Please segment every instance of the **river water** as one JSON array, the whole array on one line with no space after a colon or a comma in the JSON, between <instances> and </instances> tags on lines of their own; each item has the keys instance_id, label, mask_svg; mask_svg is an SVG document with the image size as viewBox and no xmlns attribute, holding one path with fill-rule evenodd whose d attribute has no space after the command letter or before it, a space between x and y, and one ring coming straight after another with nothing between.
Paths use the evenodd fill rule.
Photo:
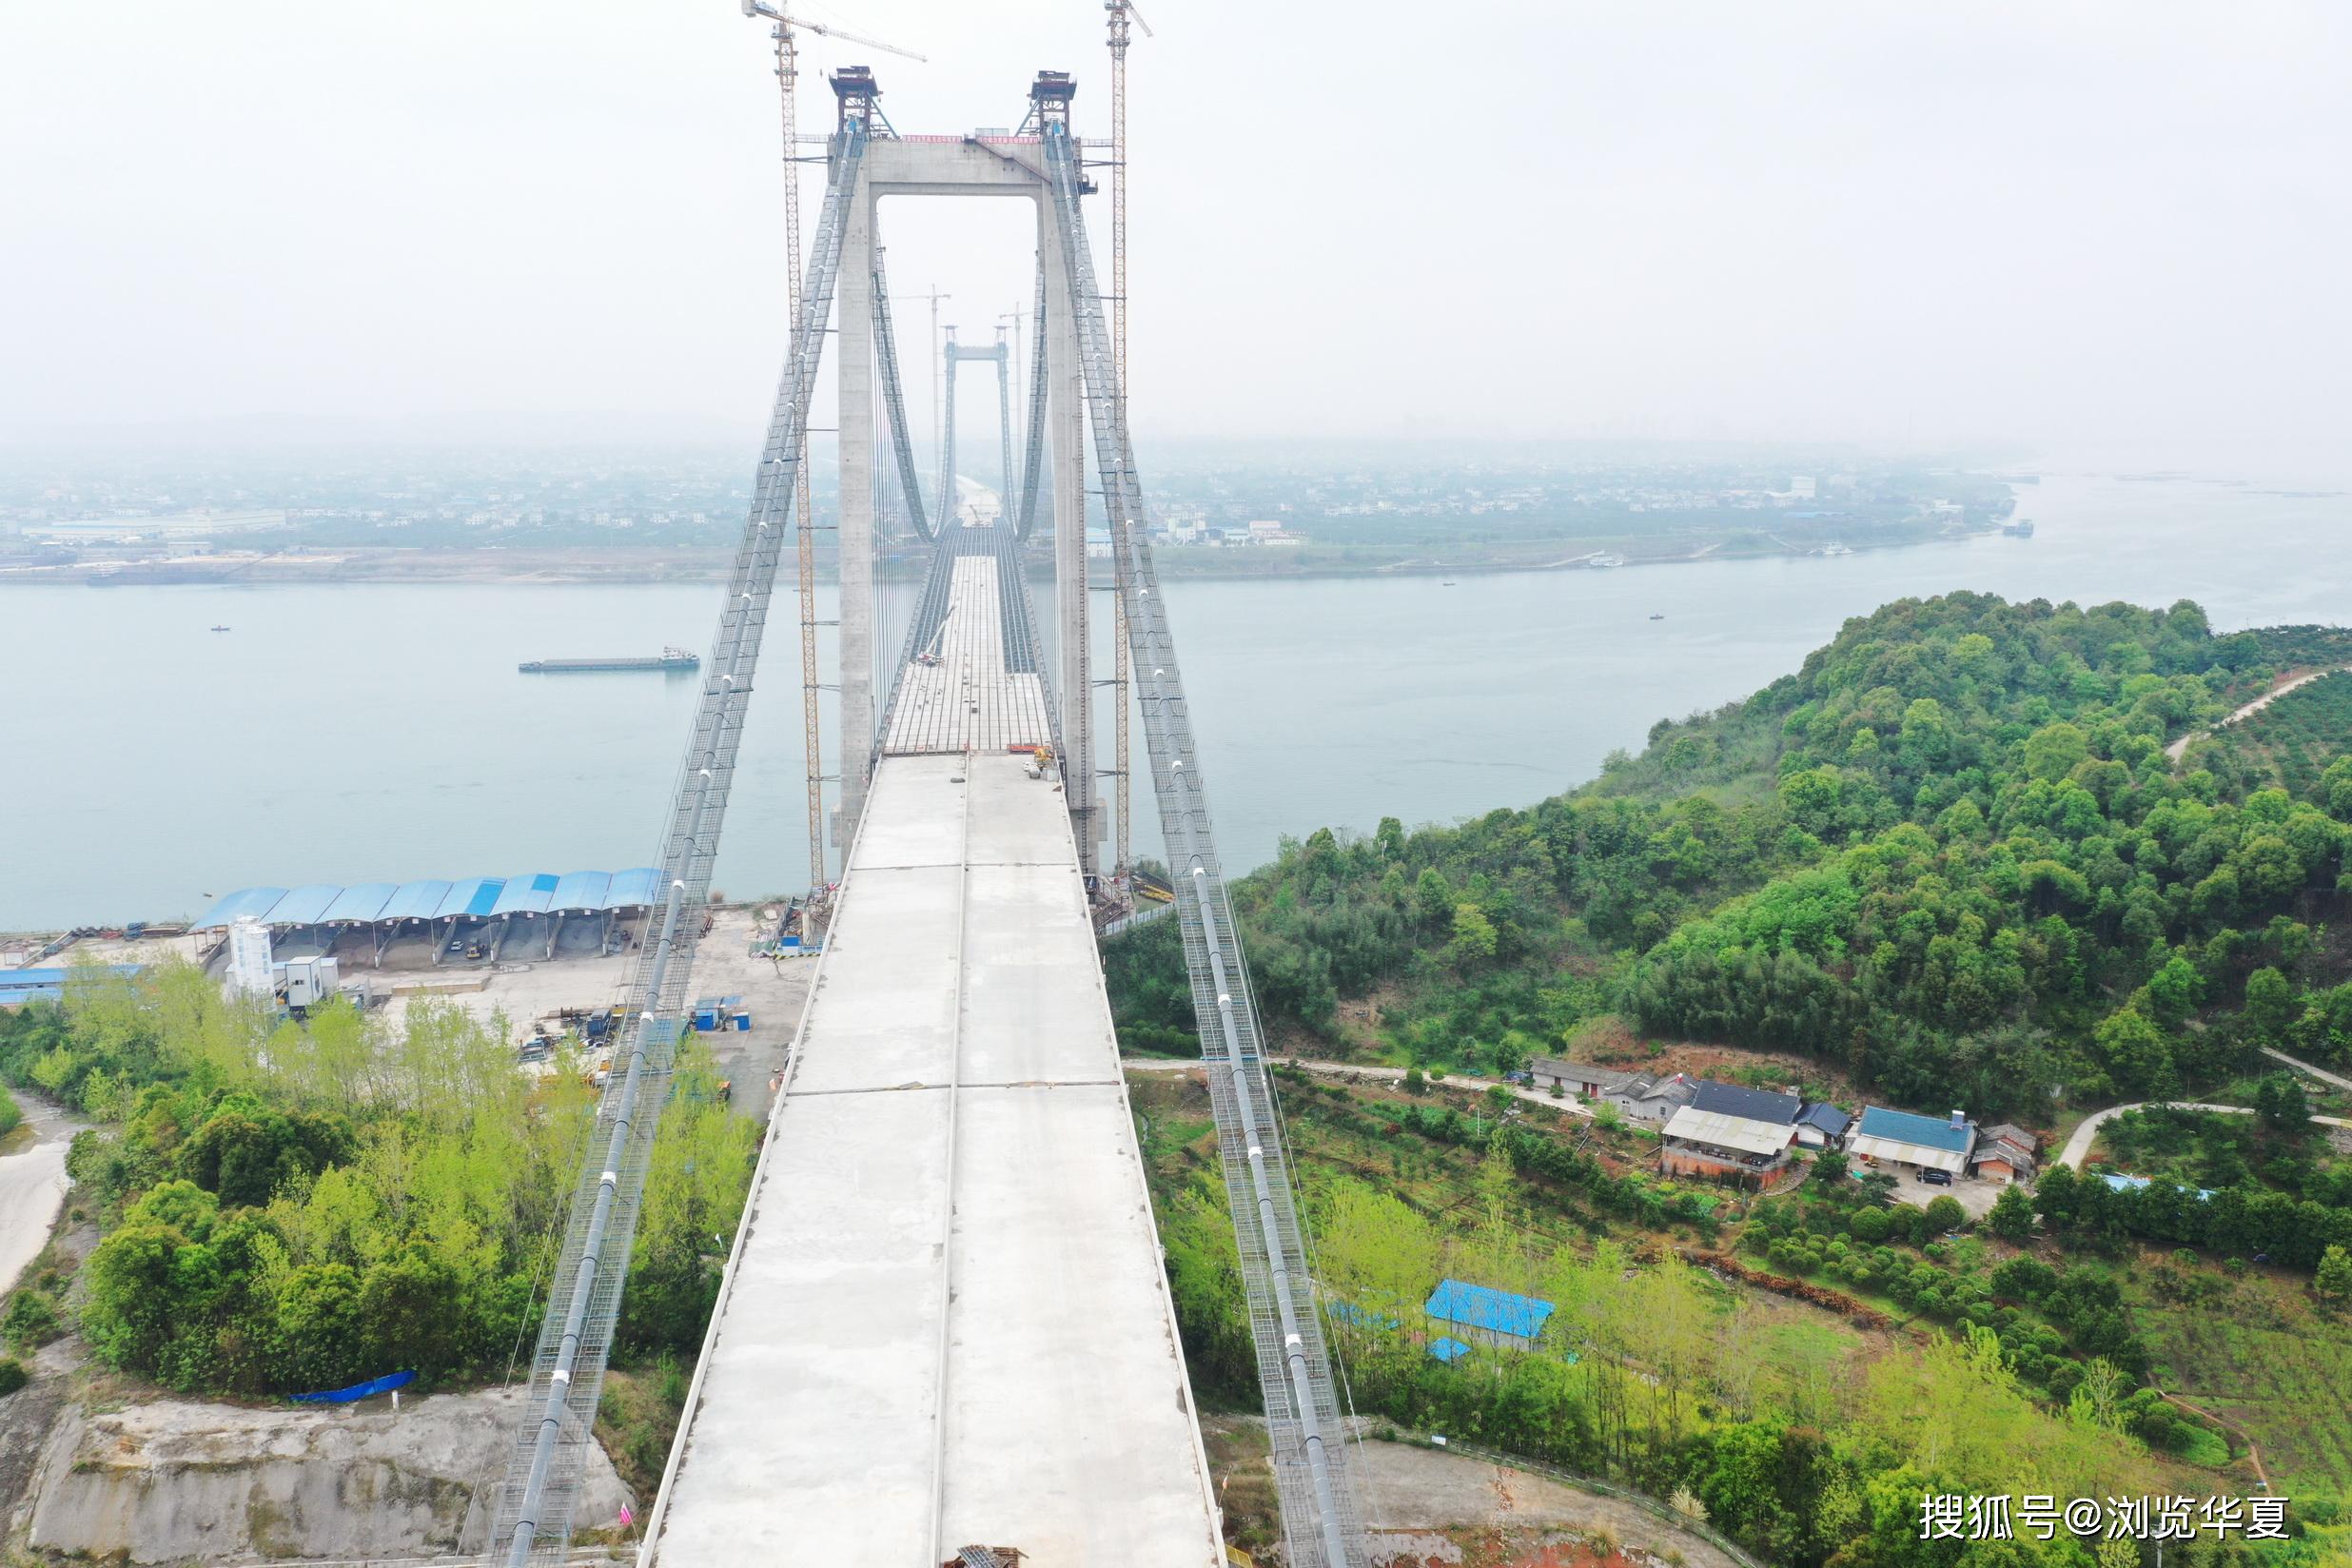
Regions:
<instances>
[{"instance_id":1,"label":"river water","mask_svg":"<svg viewBox=\"0 0 2352 1568\"><path fill-rule=\"evenodd\" d=\"M706 646L716 610L717 585L565 586L488 584L0 590L0 664L10 677L0 728L0 931L192 914L230 888L623 868L653 858L697 686L691 676L520 676L521 659ZM2019 493L2038 535L1820 558L1440 578L1171 583L1166 590L1225 858L1237 870L1269 858L1279 837L1327 825L1369 829L1384 813L1417 824L1531 802L1591 776L1611 747L1638 749L1655 720L1734 700L1794 667L1845 620L1894 598L1968 588L2022 598L2204 603L2217 627L2352 619L2352 497L2198 481L2054 476ZM736 897L798 889L808 879L795 642L785 624L773 625L715 884ZM1152 811L1139 765L1139 818Z\"/></svg>"}]
</instances>

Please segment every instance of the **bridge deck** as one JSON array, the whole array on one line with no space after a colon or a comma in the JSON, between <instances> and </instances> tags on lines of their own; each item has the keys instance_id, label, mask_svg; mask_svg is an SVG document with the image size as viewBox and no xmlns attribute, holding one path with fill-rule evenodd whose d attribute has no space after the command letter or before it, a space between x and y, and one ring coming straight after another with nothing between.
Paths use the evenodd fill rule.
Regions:
<instances>
[{"instance_id":1,"label":"bridge deck","mask_svg":"<svg viewBox=\"0 0 2352 1568\"><path fill-rule=\"evenodd\" d=\"M968 1543L1018 1547L1034 1568L1204 1568L1224 1558L1063 795L1013 755L888 755L880 763L755 1187L654 1540L654 1560L678 1568L763 1560L919 1568Z\"/></svg>"},{"instance_id":2,"label":"bridge deck","mask_svg":"<svg viewBox=\"0 0 2352 1568\"><path fill-rule=\"evenodd\" d=\"M954 559L949 606L929 653L937 662L910 664L902 670L882 750L892 755L960 752L969 746L990 752L1047 745L1051 739L1043 683L1037 673L1010 671L997 559L967 554Z\"/></svg>"}]
</instances>

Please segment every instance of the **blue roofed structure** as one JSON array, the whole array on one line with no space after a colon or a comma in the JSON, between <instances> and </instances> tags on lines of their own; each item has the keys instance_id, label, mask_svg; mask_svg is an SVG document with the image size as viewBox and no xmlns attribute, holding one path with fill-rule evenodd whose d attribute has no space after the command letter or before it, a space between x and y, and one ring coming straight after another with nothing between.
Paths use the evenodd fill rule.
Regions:
<instances>
[{"instance_id":1,"label":"blue roofed structure","mask_svg":"<svg viewBox=\"0 0 2352 1568\"><path fill-rule=\"evenodd\" d=\"M0 992L38 990L61 990L74 971L65 967L37 967L0 970ZM94 973L118 978L134 976L144 971L147 966L132 964L99 967Z\"/></svg>"},{"instance_id":2,"label":"blue roofed structure","mask_svg":"<svg viewBox=\"0 0 2352 1568\"><path fill-rule=\"evenodd\" d=\"M650 907L657 901L656 894L659 885L659 872L654 868L636 868L613 873L607 892L606 908L615 910Z\"/></svg>"},{"instance_id":3,"label":"blue roofed structure","mask_svg":"<svg viewBox=\"0 0 2352 1568\"><path fill-rule=\"evenodd\" d=\"M1450 1279L1442 1281L1427 1301L1423 1311L1429 1319L1451 1325L1456 1333L1468 1333L1491 1343L1530 1343L1539 1335L1544 1323L1556 1309L1553 1303Z\"/></svg>"},{"instance_id":4,"label":"blue roofed structure","mask_svg":"<svg viewBox=\"0 0 2352 1568\"><path fill-rule=\"evenodd\" d=\"M225 928L241 917L264 918L286 894L287 890L277 887L255 887L236 891L219 900L206 914L191 926L191 931Z\"/></svg>"},{"instance_id":5,"label":"blue roofed structure","mask_svg":"<svg viewBox=\"0 0 2352 1568\"><path fill-rule=\"evenodd\" d=\"M2137 1192L2146 1190L2154 1185L2151 1179L2145 1176L2117 1173L2102 1173L2101 1178L2109 1188L2121 1192ZM2198 1188L2190 1189L2184 1186L2184 1190L2193 1190L2200 1201L2209 1201L2214 1194L2214 1189Z\"/></svg>"},{"instance_id":6,"label":"blue roofed structure","mask_svg":"<svg viewBox=\"0 0 2352 1568\"><path fill-rule=\"evenodd\" d=\"M276 903L263 918L271 926L305 926L319 924L343 890L339 885L314 884L294 889Z\"/></svg>"},{"instance_id":7,"label":"blue roofed structure","mask_svg":"<svg viewBox=\"0 0 2352 1568\"><path fill-rule=\"evenodd\" d=\"M560 879L553 873L536 873L508 879L490 913L495 917L520 913L537 914L547 912L551 907L553 895Z\"/></svg>"},{"instance_id":8,"label":"blue roofed structure","mask_svg":"<svg viewBox=\"0 0 2352 1568\"><path fill-rule=\"evenodd\" d=\"M1866 1107L1847 1145L1849 1152L1869 1158L1961 1174L1976 1140L1976 1127L1957 1111L1947 1121L1875 1106Z\"/></svg>"},{"instance_id":9,"label":"blue roofed structure","mask_svg":"<svg viewBox=\"0 0 2352 1568\"><path fill-rule=\"evenodd\" d=\"M561 875L541 872L514 878L491 877L348 885L312 884L290 890L266 886L237 890L219 900L190 930L224 930L242 917L255 917L273 927L381 925L412 920L433 921L524 914L644 910L656 904L660 876L656 869L639 867L617 872L579 871Z\"/></svg>"},{"instance_id":10,"label":"blue roofed structure","mask_svg":"<svg viewBox=\"0 0 2352 1568\"><path fill-rule=\"evenodd\" d=\"M609 907L606 900L612 877L605 872L575 872L561 876L553 891L549 908L558 911L585 912L601 911Z\"/></svg>"},{"instance_id":11,"label":"blue roofed structure","mask_svg":"<svg viewBox=\"0 0 2352 1568\"><path fill-rule=\"evenodd\" d=\"M0 1008L15 1007L36 1002L63 1003L64 991L62 985L0 990Z\"/></svg>"},{"instance_id":12,"label":"blue roofed structure","mask_svg":"<svg viewBox=\"0 0 2352 1568\"><path fill-rule=\"evenodd\" d=\"M381 918L383 907L399 889L393 884L373 883L345 887L322 916L326 924L370 924Z\"/></svg>"},{"instance_id":13,"label":"blue roofed structure","mask_svg":"<svg viewBox=\"0 0 2352 1568\"><path fill-rule=\"evenodd\" d=\"M1472 1347L1459 1340L1449 1337L1441 1337L1430 1343L1428 1350L1430 1356L1447 1364L1455 1363L1472 1353Z\"/></svg>"},{"instance_id":14,"label":"blue roofed structure","mask_svg":"<svg viewBox=\"0 0 2352 1568\"><path fill-rule=\"evenodd\" d=\"M432 918L453 886L449 882L429 880L405 883L398 887L380 911L378 919L387 921Z\"/></svg>"},{"instance_id":15,"label":"blue roofed structure","mask_svg":"<svg viewBox=\"0 0 2352 1568\"><path fill-rule=\"evenodd\" d=\"M502 893L505 879L476 877L453 883L436 911L436 918L482 917L489 915Z\"/></svg>"}]
</instances>

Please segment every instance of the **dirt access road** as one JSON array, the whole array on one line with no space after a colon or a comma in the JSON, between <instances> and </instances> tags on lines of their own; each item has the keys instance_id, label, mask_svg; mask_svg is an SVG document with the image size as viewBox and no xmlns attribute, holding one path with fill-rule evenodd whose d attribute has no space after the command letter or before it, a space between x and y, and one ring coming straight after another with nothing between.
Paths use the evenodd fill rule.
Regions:
<instances>
[{"instance_id":1,"label":"dirt access road","mask_svg":"<svg viewBox=\"0 0 2352 1568\"><path fill-rule=\"evenodd\" d=\"M2182 759L2190 742L2199 735L2233 725L2256 714L2287 694L2329 675L2352 670L2352 665L2340 665L2303 672L2285 680L2237 709L2211 727L2211 731L2192 731L2166 746L2164 752L2169 761L2176 764Z\"/></svg>"},{"instance_id":2,"label":"dirt access road","mask_svg":"<svg viewBox=\"0 0 2352 1568\"><path fill-rule=\"evenodd\" d=\"M73 1135L87 1127L55 1105L20 1092L15 1096L26 1116L23 1124L0 1142L0 1297L13 1288L21 1272L45 1247L70 1184L65 1163Z\"/></svg>"},{"instance_id":3,"label":"dirt access road","mask_svg":"<svg viewBox=\"0 0 2352 1568\"><path fill-rule=\"evenodd\" d=\"M1500 1087L1514 1097L1578 1116L1591 1117L1594 1110L1572 1097L1553 1097L1548 1091L1450 1071L1442 1079L1431 1078L1432 1087L1468 1088L1476 1091ZM1401 1083L1407 1068L1329 1061L1268 1058L1268 1066L1289 1066L1318 1076L1387 1083ZM1125 1070L1141 1073L1179 1073L1204 1069L1204 1063L1196 1058L1123 1057Z\"/></svg>"}]
</instances>

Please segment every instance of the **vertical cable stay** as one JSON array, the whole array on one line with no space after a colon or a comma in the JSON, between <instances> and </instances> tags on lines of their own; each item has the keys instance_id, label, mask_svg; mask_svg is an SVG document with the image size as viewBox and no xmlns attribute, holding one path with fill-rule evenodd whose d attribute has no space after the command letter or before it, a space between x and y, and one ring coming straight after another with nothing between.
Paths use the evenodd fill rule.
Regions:
<instances>
[{"instance_id":1,"label":"vertical cable stay","mask_svg":"<svg viewBox=\"0 0 2352 1568\"><path fill-rule=\"evenodd\" d=\"M1127 633L1163 833L1168 853L1264 1392L1288 1557L1295 1568L1362 1568L1367 1560L1326 1348L1306 1266L1303 1235L1262 1051L1262 1039L1214 841L1174 648L1142 519L1142 500L1116 369L1079 205L1080 168L1065 113L1050 112L1041 97L1039 110L1052 206L1061 238L1106 510L1108 515Z\"/></svg>"},{"instance_id":2,"label":"vertical cable stay","mask_svg":"<svg viewBox=\"0 0 2352 1568\"><path fill-rule=\"evenodd\" d=\"M927 542L937 537L927 519L909 434L882 254L876 247L872 271L872 312L876 357L899 481L916 533ZM952 514L951 508L942 508L942 527Z\"/></svg>"},{"instance_id":3,"label":"vertical cable stay","mask_svg":"<svg viewBox=\"0 0 2352 1568\"><path fill-rule=\"evenodd\" d=\"M636 1226L650 1150L667 1094L702 920L765 623L802 480L808 410L832 307L845 228L868 133L863 119L851 117L833 140L828 189L741 539L733 564L694 725L676 788L660 861L664 897L657 935L635 961L627 987L626 1046L608 1081L574 1198L539 1337L526 1411L494 1510L488 1559L515 1568L564 1560Z\"/></svg>"},{"instance_id":4,"label":"vertical cable stay","mask_svg":"<svg viewBox=\"0 0 2352 1568\"><path fill-rule=\"evenodd\" d=\"M1047 278L1043 252L1039 256L1031 363L1029 382L1029 421L1021 484L1016 539L1028 540L1035 521L1047 418L1048 359L1046 318L1047 310Z\"/></svg>"}]
</instances>

